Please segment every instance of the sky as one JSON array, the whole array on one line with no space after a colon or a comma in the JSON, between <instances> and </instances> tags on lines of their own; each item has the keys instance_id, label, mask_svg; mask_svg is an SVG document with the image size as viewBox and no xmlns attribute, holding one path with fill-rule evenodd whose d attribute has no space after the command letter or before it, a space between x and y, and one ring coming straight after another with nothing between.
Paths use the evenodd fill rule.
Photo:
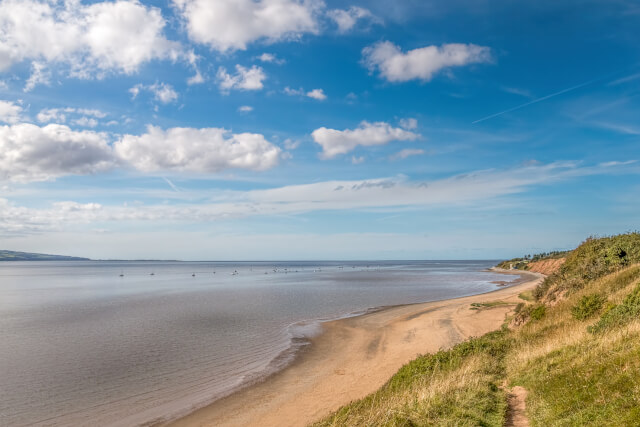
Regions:
<instances>
[{"instance_id":1,"label":"sky","mask_svg":"<svg viewBox=\"0 0 640 427\"><path fill-rule=\"evenodd\" d=\"M590 235L600 236L637 230L640 214L640 3L626 0L543 0L529 3L506 0L387 1L253 0L0 0L0 245L2 249L84 256L99 259L261 260L460 259L497 259L574 247Z\"/></svg>"}]
</instances>

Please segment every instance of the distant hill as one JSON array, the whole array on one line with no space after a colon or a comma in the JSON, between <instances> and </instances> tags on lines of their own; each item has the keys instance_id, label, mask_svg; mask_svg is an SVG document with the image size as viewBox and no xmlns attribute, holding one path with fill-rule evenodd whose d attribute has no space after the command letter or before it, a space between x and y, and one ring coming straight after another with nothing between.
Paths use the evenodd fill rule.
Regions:
<instances>
[{"instance_id":1,"label":"distant hill","mask_svg":"<svg viewBox=\"0 0 640 427\"><path fill-rule=\"evenodd\" d=\"M45 254L34 253L18 252L14 251L0 250L0 261L83 261L90 260L87 258Z\"/></svg>"}]
</instances>

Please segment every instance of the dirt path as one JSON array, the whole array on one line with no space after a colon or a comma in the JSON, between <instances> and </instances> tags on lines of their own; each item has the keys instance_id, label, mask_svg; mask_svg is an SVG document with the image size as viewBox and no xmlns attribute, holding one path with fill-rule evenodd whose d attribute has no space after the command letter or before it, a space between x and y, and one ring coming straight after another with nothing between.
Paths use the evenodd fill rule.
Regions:
<instances>
[{"instance_id":1,"label":"dirt path","mask_svg":"<svg viewBox=\"0 0 640 427\"><path fill-rule=\"evenodd\" d=\"M507 427L529 427L530 425L527 417L526 416L526 406L525 402L527 394L527 390L520 386L516 386L511 389L508 398L508 404L507 419L505 425Z\"/></svg>"}]
</instances>

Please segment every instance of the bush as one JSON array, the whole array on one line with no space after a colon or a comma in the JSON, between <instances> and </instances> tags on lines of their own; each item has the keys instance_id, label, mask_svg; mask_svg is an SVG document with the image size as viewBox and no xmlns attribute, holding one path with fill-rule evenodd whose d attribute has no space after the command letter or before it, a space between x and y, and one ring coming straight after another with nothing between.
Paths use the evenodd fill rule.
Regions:
<instances>
[{"instance_id":1,"label":"bush","mask_svg":"<svg viewBox=\"0 0 640 427\"><path fill-rule=\"evenodd\" d=\"M601 310L606 300L602 295L598 294L590 294L584 296L579 300L577 304L572 307L571 312L573 317L578 320L584 320L590 318Z\"/></svg>"},{"instance_id":2,"label":"bush","mask_svg":"<svg viewBox=\"0 0 640 427\"><path fill-rule=\"evenodd\" d=\"M530 315L531 319L535 320L539 320L543 318L545 316L546 312L546 306L542 305L536 305L538 306L534 306L530 312Z\"/></svg>"},{"instance_id":3,"label":"bush","mask_svg":"<svg viewBox=\"0 0 640 427\"><path fill-rule=\"evenodd\" d=\"M606 310L596 324L589 328L589 332L596 333L601 332L616 327L621 326L635 319L640 318L640 285L639 285L628 295L627 295L621 304L612 307Z\"/></svg>"}]
</instances>

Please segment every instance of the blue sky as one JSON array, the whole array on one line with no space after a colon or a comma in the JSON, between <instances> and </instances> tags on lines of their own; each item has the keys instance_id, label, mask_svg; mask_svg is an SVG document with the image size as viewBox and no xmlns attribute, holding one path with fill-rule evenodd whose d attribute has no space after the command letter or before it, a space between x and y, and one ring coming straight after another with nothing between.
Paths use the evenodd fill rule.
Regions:
<instances>
[{"instance_id":1,"label":"blue sky","mask_svg":"<svg viewBox=\"0 0 640 427\"><path fill-rule=\"evenodd\" d=\"M6 249L112 258L222 259L490 259L572 247L588 236L637 230L640 204L640 48L640 6L634 1L450 1L342 2L310 0L220 0L88 1L2 0L0 6L0 240Z\"/></svg>"}]
</instances>

